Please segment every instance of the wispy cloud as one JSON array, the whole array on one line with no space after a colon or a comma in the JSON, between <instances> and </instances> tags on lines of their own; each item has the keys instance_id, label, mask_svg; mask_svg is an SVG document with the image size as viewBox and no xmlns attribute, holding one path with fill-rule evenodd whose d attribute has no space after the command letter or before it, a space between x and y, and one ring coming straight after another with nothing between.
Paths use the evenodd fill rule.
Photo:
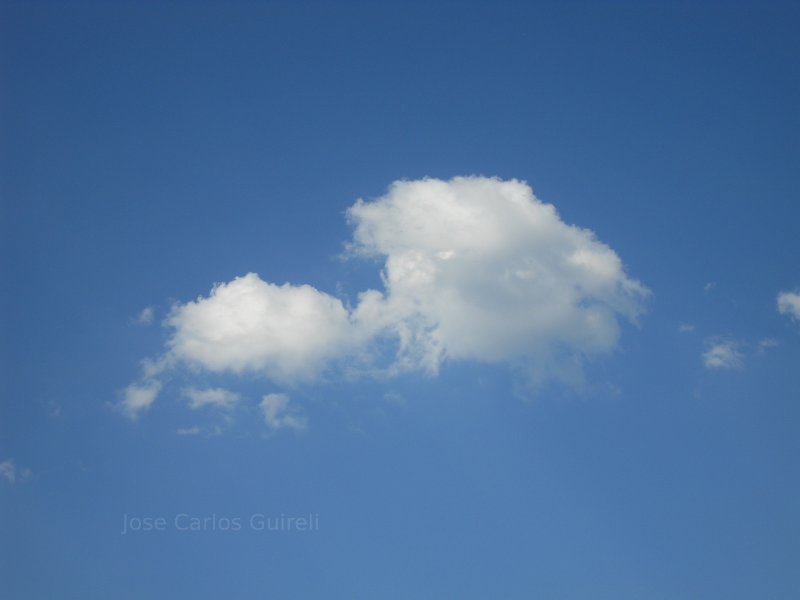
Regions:
<instances>
[{"instance_id":1,"label":"wispy cloud","mask_svg":"<svg viewBox=\"0 0 800 600\"><path fill-rule=\"evenodd\" d=\"M47 416L53 418L59 418L62 414L62 410L60 404L53 400L47 402L45 409Z\"/></svg>"},{"instance_id":2,"label":"wispy cloud","mask_svg":"<svg viewBox=\"0 0 800 600\"><path fill-rule=\"evenodd\" d=\"M678 328L679 333L689 333L694 331L695 330L695 326L691 324L681 323Z\"/></svg>"},{"instance_id":3,"label":"wispy cloud","mask_svg":"<svg viewBox=\"0 0 800 600\"><path fill-rule=\"evenodd\" d=\"M704 365L710 369L740 369L743 365L743 356L738 342L731 340L712 339L707 342L708 346L702 357Z\"/></svg>"},{"instance_id":4,"label":"wispy cloud","mask_svg":"<svg viewBox=\"0 0 800 600\"><path fill-rule=\"evenodd\" d=\"M240 398L239 395L231 391L221 388L198 389L193 387L183 389L183 394L189 401L189 407L194 410L207 406L211 406L227 410L232 409L238 402Z\"/></svg>"},{"instance_id":5,"label":"wispy cloud","mask_svg":"<svg viewBox=\"0 0 800 600\"><path fill-rule=\"evenodd\" d=\"M290 404L290 399L287 394L277 393L273 393L264 396L259 405L263 417L265 422L271 430L276 431L282 429L289 429L299 431L304 431L307 427L307 419L302 413L300 409Z\"/></svg>"},{"instance_id":6,"label":"wispy cloud","mask_svg":"<svg viewBox=\"0 0 800 600\"><path fill-rule=\"evenodd\" d=\"M794 291L785 291L778 294L777 299L777 306L779 313L786 315L796 321L800 321L800 292Z\"/></svg>"},{"instance_id":7,"label":"wispy cloud","mask_svg":"<svg viewBox=\"0 0 800 600\"><path fill-rule=\"evenodd\" d=\"M766 338L758 342L757 348L757 354L764 354L767 350L778 347L781 343L779 341L773 338Z\"/></svg>"},{"instance_id":8,"label":"wispy cloud","mask_svg":"<svg viewBox=\"0 0 800 600\"><path fill-rule=\"evenodd\" d=\"M129 385L123 392L123 397L121 401L117 406L126 417L135 420L154 403L162 387L161 381L155 380L146 380L146 381Z\"/></svg>"},{"instance_id":9,"label":"wispy cloud","mask_svg":"<svg viewBox=\"0 0 800 600\"><path fill-rule=\"evenodd\" d=\"M153 323L155 315L155 311L153 307L149 306L143 309L133 320L133 322L139 325L149 325Z\"/></svg>"},{"instance_id":10,"label":"wispy cloud","mask_svg":"<svg viewBox=\"0 0 800 600\"><path fill-rule=\"evenodd\" d=\"M14 460L12 459L6 459L0 463L0 479L4 479L9 485L14 485L19 481L23 481L28 479L32 476L32 472L29 468L25 467L18 468Z\"/></svg>"},{"instance_id":11,"label":"wispy cloud","mask_svg":"<svg viewBox=\"0 0 800 600\"><path fill-rule=\"evenodd\" d=\"M192 436L197 435L201 433L201 429L196 426L191 426L193 427L179 428L176 431L177 434L183 436Z\"/></svg>"},{"instance_id":12,"label":"wispy cloud","mask_svg":"<svg viewBox=\"0 0 800 600\"><path fill-rule=\"evenodd\" d=\"M399 406L406 406L407 402L406 398L400 393L396 391L388 391L383 394L383 399L387 402Z\"/></svg>"}]
</instances>

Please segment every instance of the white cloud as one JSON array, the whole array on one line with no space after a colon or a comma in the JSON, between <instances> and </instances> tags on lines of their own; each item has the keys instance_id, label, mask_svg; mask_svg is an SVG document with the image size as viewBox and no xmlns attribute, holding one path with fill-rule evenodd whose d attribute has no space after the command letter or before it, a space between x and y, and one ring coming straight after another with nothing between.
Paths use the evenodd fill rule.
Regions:
<instances>
[{"instance_id":1,"label":"white cloud","mask_svg":"<svg viewBox=\"0 0 800 600\"><path fill-rule=\"evenodd\" d=\"M264 396L259 405L265 422L271 430L275 431L283 428L301 431L307 429L307 419L298 409L290 405L290 397L285 394L273 393Z\"/></svg>"},{"instance_id":2,"label":"white cloud","mask_svg":"<svg viewBox=\"0 0 800 600\"><path fill-rule=\"evenodd\" d=\"M273 381L284 383L314 379L325 367L328 361L337 356L349 342L349 317L341 301L310 286L276 285L261 280L258 275L251 273L214 287L208 297L174 307L166 322L174 331L168 343L170 354L176 359L200 366L213 372L228 371L236 373L254 371L263 373Z\"/></svg>"},{"instance_id":3,"label":"white cloud","mask_svg":"<svg viewBox=\"0 0 800 600\"><path fill-rule=\"evenodd\" d=\"M580 380L583 360L612 352L618 344L621 320L637 322L650 291L626 274L620 257L589 230L564 223L552 205L539 202L526 182L479 177L458 177L448 181L433 179L394 182L383 197L369 202L358 200L346 213L355 230L347 253L349 257L373 257L383 261L381 290L371 289L361 292L354 307L346 308L341 300L307 285L273 284L252 273L215 286L207 297L174 306L164 323L171 331L164 355L144 362L144 379L158 378L181 363L215 372L256 373L285 386L314 380L337 365L347 372L395 374L415 370L435 375L444 362L466 360L507 364L524 371L532 383L552 379L570 382ZM149 405L159 390L139 385L128 388L132 406Z\"/></svg>"},{"instance_id":4,"label":"white cloud","mask_svg":"<svg viewBox=\"0 0 800 600\"><path fill-rule=\"evenodd\" d=\"M148 306L143 309L137 316L134 320L135 323L141 325L148 325L152 324L154 320L155 314L154 307Z\"/></svg>"},{"instance_id":5,"label":"white cloud","mask_svg":"<svg viewBox=\"0 0 800 600\"><path fill-rule=\"evenodd\" d=\"M690 324L683 323L679 325L678 331L681 333L689 333L694 331L695 330L695 326Z\"/></svg>"},{"instance_id":6,"label":"white cloud","mask_svg":"<svg viewBox=\"0 0 800 600\"><path fill-rule=\"evenodd\" d=\"M18 469L14 459L6 459L0 463L0 478L5 479L10 485L14 485L19 481L23 481L30 478L32 476L32 472L29 468L23 467Z\"/></svg>"},{"instance_id":7,"label":"white cloud","mask_svg":"<svg viewBox=\"0 0 800 600\"><path fill-rule=\"evenodd\" d=\"M702 356L704 364L708 369L737 369L743 367L743 355L739 348L739 344L731 340L709 340L707 349Z\"/></svg>"},{"instance_id":8,"label":"white cloud","mask_svg":"<svg viewBox=\"0 0 800 600\"><path fill-rule=\"evenodd\" d=\"M123 398L118 406L125 416L133 420L137 419L141 413L149 408L155 400L161 389L162 385L160 381L156 380L148 380L141 383L130 384L123 392Z\"/></svg>"},{"instance_id":9,"label":"white cloud","mask_svg":"<svg viewBox=\"0 0 800 600\"><path fill-rule=\"evenodd\" d=\"M539 379L568 375L559 365L579 363L582 357L610 352L616 345L619 335L618 317L634 321L643 310L643 302L649 291L625 274L620 258L590 231L563 223L553 206L539 201L525 182L461 176L450 181L430 180L394 182L386 195L373 202L358 201L347 213L355 228L352 253L386 258L383 276L385 291L364 291L353 314L355 322L375 336L390 336L398 341L397 370L421 369L435 374L443 360L468 360L521 363Z\"/></svg>"},{"instance_id":10,"label":"white cloud","mask_svg":"<svg viewBox=\"0 0 800 600\"><path fill-rule=\"evenodd\" d=\"M234 407L239 400L239 395L226 389L220 388L199 389L192 387L183 389L183 395L188 398L190 408L196 410L205 406L213 406L224 409L230 409Z\"/></svg>"},{"instance_id":11,"label":"white cloud","mask_svg":"<svg viewBox=\"0 0 800 600\"><path fill-rule=\"evenodd\" d=\"M779 313L790 316L794 320L800 321L800 292L785 291L778 294L777 299L777 305Z\"/></svg>"}]
</instances>

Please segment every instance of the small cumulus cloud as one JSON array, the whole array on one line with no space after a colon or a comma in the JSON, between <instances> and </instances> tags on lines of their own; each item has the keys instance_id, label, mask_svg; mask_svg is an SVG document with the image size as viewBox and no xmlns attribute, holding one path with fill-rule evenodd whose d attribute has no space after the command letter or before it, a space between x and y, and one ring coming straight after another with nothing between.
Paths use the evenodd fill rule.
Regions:
<instances>
[{"instance_id":1,"label":"small cumulus cloud","mask_svg":"<svg viewBox=\"0 0 800 600\"><path fill-rule=\"evenodd\" d=\"M267 425L273 432L282 429L289 429L299 431L304 431L307 427L307 420L299 408L290 404L290 398L287 394L279 393L272 393L264 396L259 405L264 420Z\"/></svg>"},{"instance_id":2,"label":"small cumulus cloud","mask_svg":"<svg viewBox=\"0 0 800 600\"><path fill-rule=\"evenodd\" d=\"M166 323L174 331L168 343L169 353L175 360L201 367L212 372L261 372L273 381L285 384L301 381L313 380L334 357L341 353L348 344L350 322L348 314L341 301L308 285L295 286L289 284L277 285L264 281L257 274L251 273L214 287L208 297L174 307Z\"/></svg>"},{"instance_id":3,"label":"small cumulus cloud","mask_svg":"<svg viewBox=\"0 0 800 600\"><path fill-rule=\"evenodd\" d=\"M702 356L703 362L706 368L714 370L731 369L740 369L743 365L743 355L740 349L740 344L732 340L726 340L712 339L707 342L707 348Z\"/></svg>"},{"instance_id":4,"label":"small cumulus cloud","mask_svg":"<svg viewBox=\"0 0 800 600\"><path fill-rule=\"evenodd\" d=\"M777 299L777 308L779 313L787 316L796 321L800 321L800 292L794 291L785 291L778 294Z\"/></svg>"}]
</instances>

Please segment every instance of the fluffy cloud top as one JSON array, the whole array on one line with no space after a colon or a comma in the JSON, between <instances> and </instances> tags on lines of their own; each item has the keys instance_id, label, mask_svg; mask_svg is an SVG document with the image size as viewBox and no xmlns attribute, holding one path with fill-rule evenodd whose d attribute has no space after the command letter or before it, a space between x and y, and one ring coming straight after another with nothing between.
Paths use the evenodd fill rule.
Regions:
<instances>
[{"instance_id":1,"label":"fluffy cloud top","mask_svg":"<svg viewBox=\"0 0 800 600\"><path fill-rule=\"evenodd\" d=\"M214 372L255 372L284 385L311 380L335 364L388 373L416 370L434 374L444 361L467 360L510 364L523 369L533 381L575 378L584 358L613 351L619 339L619 320L637 321L649 292L642 284L627 276L619 256L590 231L564 223L552 205L539 202L526 182L479 177L458 177L448 181L433 179L394 182L385 195L373 201L358 200L346 213L355 233L348 247L350 257L372 257L382 261L383 289L362 291L355 306L348 310L339 299L307 285L272 284L252 273L215 286L207 297L174 306L165 323L172 330L165 355L145 365L145 378L159 377L162 371L182 362ZM128 387L126 402L134 413L151 403L159 389L145 384ZM262 407L274 422L288 402L272 396Z\"/></svg>"},{"instance_id":2,"label":"fluffy cloud top","mask_svg":"<svg viewBox=\"0 0 800 600\"><path fill-rule=\"evenodd\" d=\"M262 372L273 381L284 383L310 379L317 375L331 359L347 345L349 324L348 314L341 301L310 286L276 285L261 280L258 275L251 273L225 284L215 286L208 297L174 307L166 322L175 331L168 343L171 356L215 372L228 371L239 373L246 371Z\"/></svg>"},{"instance_id":3,"label":"fluffy cloud top","mask_svg":"<svg viewBox=\"0 0 800 600\"><path fill-rule=\"evenodd\" d=\"M779 294L777 298L777 303L778 311L782 314L790 316L792 319L800 321L800 292L794 292L786 291Z\"/></svg>"},{"instance_id":4,"label":"fluffy cloud top","mask_svg":"<svg viewBox=\"0 0 800 600\"><path fill-rule=\"evenodd\" d=\"M290 405L290 399L288 395L273 393L264 396L259 405L261 411L265 422L271 430L276 431L280 429L291 429L301 431L307 429L307 421L304 415L295 407Z\"/></svg>"},{"instance_id":5,"label":"fluffy cloud top","mask_svg":"<svg viewBox=\"0 0 800 600\"><path fill-rule=\"evenodd\" d=\"M708 348L703 354L702 358L705 366L710 369L732 369L741 368L743 364L743 355L739 348L739 344L733 341L727 340L719 340L710 342Z\"/></svg>"},{"instance_id":6,"label":"fluffy cloud top","mask_svg":"<svg viewBox=\"0 0 800 600\"><path fill-rule=\"evenodd\" d=\"M352 252L385 258L383 292L372 290L363 293L354 314L354 321L374 334L394 336L399 342L398 366L435 372L444 359L470 359L489 362L523 362L543 376L559 375L557 365L565 355L582 356L608 352L615 346L619 336L618 317L634 320L642 311L647 289L626 275L618 255L589 231L563 223L553 206L539 201L525 182L461 176L449 181L431 179L393 183L386 195L373 202L358 201L347 213L355 228Z\"/></svg>"}]
</instances>

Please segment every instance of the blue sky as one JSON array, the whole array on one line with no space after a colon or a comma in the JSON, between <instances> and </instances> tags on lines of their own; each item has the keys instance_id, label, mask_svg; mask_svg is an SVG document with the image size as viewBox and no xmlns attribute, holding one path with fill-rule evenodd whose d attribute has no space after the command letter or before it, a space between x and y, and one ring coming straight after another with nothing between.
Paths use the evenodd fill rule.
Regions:
<instances>
[{"instance_id":1,"label":"blue sky","mask_svg":"<svg viewBox=\"0 0 800 600\"><path fill-rule=\"evenodd\" d=\"M799 16L797 3L257 3L1 3L2 343L0 422L0 598L553 598L566 599L797 598L800 594L800 407L800 333ZM252 516L318 519L312 530L260 531ZM122 531L123 520L164 518L164 531ZM200 532L183 530L192 517L207 522ZM224 532L225 519L242 527Z\"/></svg>"}]
</instances>

